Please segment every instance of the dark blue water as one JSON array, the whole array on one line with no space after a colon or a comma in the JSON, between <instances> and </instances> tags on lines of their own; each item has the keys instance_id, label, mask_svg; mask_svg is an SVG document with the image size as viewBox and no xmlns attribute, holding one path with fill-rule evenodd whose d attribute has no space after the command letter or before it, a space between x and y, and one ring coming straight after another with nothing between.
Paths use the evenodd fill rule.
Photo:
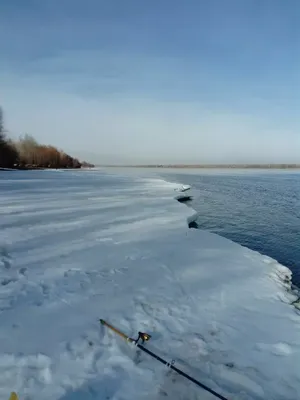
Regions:
<instances>
[{"instance_id":1,"label":"dark blue water","mask_svg":"<svg viewBox=\"0 0 300 400\"><path fill-rule=\"evenodd\" d=\"M293 283L300 287L300 172L259 172L235 172L213 171L207 172L182 170L178 172L159 174L170 180L191 185L194 197L190 205L199 213L197 223L200 229L204 229L221 235L249 248L275 259L292 270L293 274Z\"/></svg>"}]
</instances>

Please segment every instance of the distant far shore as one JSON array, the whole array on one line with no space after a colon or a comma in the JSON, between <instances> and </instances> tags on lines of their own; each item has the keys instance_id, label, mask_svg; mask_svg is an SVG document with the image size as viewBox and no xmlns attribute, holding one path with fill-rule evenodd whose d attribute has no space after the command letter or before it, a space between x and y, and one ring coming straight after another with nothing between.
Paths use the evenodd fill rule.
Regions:
<instances>
[{"instance_id":1,"label":"distant far shore","mask_svg":"<svg viewBox=\"0 0 300 400\"><path fill-rule=\"evenodd\" d=\"M61 169L68 170L79 170L95 168L92 166L82 166L82 165L78 167L57 167L59 168L52 167L48 167L30 166L18 166L11 168L6 168L0 167L0 171L18 171L20 170L24 171L39 170L50 170L48 169L57 170Z\"/></svg>"},{"instance_id":2,"label":"distant far shore","mask_svg":"<svg viewBox=\"0 0 300 400\"><path fill-rule=\"evenodd\" d=\"M148 165L106 165L106 167L112 167L143 168L161 168L172 169L170 168L179 169L300 169L300 164L165 164L167 165L160 164L154 165Z\"/></svg>"}]
</instances>

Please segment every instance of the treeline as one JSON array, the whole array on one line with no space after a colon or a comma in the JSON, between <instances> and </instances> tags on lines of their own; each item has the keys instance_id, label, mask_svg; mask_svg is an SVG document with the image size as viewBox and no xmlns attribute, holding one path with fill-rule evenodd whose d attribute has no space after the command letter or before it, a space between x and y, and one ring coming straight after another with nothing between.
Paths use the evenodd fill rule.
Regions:
<instances>
[{"instance_id":1,"label":"treeline","mask_svg":"<svg viewBox=\"0 0 300 400\"><path fill-rule=\"evenodd\" d=\"M40 144L31 136L26 134L17 141L13 141L7 138L4 128L2 109L0 107L0 167L5 168L33 169L40 168L70 168L93 167L95 165L85 162L81 162L76 158L72 157L64 152L50 145L44 145Z\"/></svg>"}]
</instances>

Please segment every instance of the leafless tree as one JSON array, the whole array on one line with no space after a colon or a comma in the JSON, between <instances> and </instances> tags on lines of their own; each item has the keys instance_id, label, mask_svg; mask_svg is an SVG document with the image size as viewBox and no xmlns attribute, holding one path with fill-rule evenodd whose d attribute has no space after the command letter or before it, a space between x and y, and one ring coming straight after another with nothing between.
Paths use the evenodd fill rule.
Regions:
<instances>
[{"instance_id":1,"label":"leafless tree","mask_svg":"<svg viewBox=\"0 0 300 400\"><path fill-rule=\"evenodd\" d=\"M0 106L0 167L5 168L12 168L18 161L18 153L12 142L6 138L4 127L3 114L2 108Z\"/></svg>"}]
</instances>

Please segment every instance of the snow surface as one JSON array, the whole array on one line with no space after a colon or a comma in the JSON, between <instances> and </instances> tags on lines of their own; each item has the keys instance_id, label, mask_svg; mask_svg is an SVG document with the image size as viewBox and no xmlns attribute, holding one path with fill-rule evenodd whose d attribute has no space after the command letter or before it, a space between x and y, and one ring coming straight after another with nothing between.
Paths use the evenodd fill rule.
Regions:
<instances>
[{"instance_id":1,"label":"snow surface","mask_svg":"<svg viewBox=\"0 0 300 400\"><path fill-rule=\"evenodd\" d=\"M300 396L300 312L289 304L297 298L290 290L290 271L275 261L213 234L188 228L187 222L191 217L191 209L175 201L176 191L183 187L153 178L143 178L90 170L74 172L37 171L1 172L0 180L0 399L7 399L13 389L23 399L68 400L115 399L213 399L213 397L143 353L139 354L134 348L99 324L99 318L103 318L133 337L140 329L153 335L147 347L169 361L176 360L176 366L230 399L297 400Z\"/></svg>"}]
</instances>

